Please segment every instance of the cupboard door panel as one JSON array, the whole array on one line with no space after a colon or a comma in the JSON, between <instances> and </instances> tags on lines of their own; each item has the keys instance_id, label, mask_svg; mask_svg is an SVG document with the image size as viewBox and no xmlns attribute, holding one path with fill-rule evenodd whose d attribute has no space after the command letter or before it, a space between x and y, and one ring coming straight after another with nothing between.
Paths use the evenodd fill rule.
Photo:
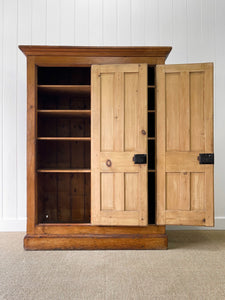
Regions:
<instances>
[{"instance_id":1,"label":"cupboard door panel","mask_svg":"<svg viewBox=\"0 0 225 300\"><path fill-rule=\"evenodd\" d=\"M138 208L138 204L137 202L139 190L138 183L138 173L125 173L125 180L124 184L125 190L125 195L124 199L125 201L124 210L127 211L136 211Z\"/></svg>"},{"instance_id":2,"label":"cupboard door panel","mask_svg":"<svg viewBox=\"0 0 225 300\"><path fill-rule=\"evenodd\" d=\"M125 145L124 150L127 151L135 151L137 148L137 139L135 135L134 136L134 132L137 132L137 126L138 120L137 120L139 99L137 91L138 89L138 82L139 78L138 73L125 73L124 76L124 90L125 94L124 101L124 109L125 113L124 118L124 129L125 135L124 139Z\"/></svg>"},{"instance_id":3,"label":"cupboard door panel","mask_svg":"<svg viewBox=\"0 0 225 300\"><path fill-rule=\"evenodd\" d=\"M199 164L198 157L200 153L213 153L213 65L209 63L207 64L175 65L165 65L157 66L156 70L157 74L157 224L190 225L213 226L214 222L213 199L213 165Z\"/></svg>"},{"instance_id":4,"label":"cupboard door panel","mask_svg":"<svg viewBox=\"0 0 225 300\"><path fill-rule=\"evenodd\" d=\"M101 144L101 151L112 151L113 149L113 112L114 93L115 87L115 74L110 74L106 73L108 74L102 74L101 77L101 94L100 101L101 111L100 118L101 130L100 134Z\"/></svg>"},{"instance_id":5,"label":"cupboard door panel","mask_svg":"<svg viewBox=\"0 0 225 300\"><path fill-rule=\"evenodd\" d=\"M96 65L92 66L92 101L91 130L92 143L91 150L91 174L92 178L91 215L91 223L95 225L147 225L147 164L134 164L133 158L134 154L147 154L147 65L134 65ZM141 133L144 130L146 134Z\"/></svg>"}]
</instances>

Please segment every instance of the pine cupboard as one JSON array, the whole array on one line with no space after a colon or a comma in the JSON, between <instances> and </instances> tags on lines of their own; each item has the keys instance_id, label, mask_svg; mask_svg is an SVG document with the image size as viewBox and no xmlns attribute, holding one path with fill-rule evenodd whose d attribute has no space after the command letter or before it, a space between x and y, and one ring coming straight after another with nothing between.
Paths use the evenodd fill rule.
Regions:
<instances>
[{"instance_id":1,"label":"pine cupboard","mask_svg":"<svg viewBox=\"0 0 225 300\"><path fill-rule=\"evenodd\" d=\"M94 47L18 46L27 57L27 233L24 239L24 247L29 250L48 249L166 249L168 245L165 225L187 225L214 226L213 187L213 65L209 63L178 65L163 65L172 47Z\"/></svg>"}]
</instances>

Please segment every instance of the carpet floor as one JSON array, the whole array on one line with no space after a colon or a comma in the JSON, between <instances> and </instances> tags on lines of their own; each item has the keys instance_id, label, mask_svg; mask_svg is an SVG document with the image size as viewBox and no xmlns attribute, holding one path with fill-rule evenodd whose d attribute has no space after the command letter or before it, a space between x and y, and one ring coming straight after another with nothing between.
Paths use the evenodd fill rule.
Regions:
<instances>
[{"instance_id":1,"label":"carpet floor","mask_svg":"<svg viewBox=\"0 0 225 300\"><path fill-rule=\"evenodd\" d=\"M153 251L144 250L140 251L23 251L23 233L0 233L0 299L32 300L41 299L96 299L103 300L111 299L115 300L146 299L211 299L221 300L225 299L225 231L168 231L169 241L169 250Z\"/></svg>"}]
</instances>

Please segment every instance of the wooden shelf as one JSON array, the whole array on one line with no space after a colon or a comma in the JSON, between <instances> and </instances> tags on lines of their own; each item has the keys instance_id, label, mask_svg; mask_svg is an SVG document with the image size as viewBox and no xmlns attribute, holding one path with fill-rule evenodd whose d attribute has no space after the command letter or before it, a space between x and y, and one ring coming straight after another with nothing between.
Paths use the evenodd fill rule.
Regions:
<instances>
[{"instance_id":1,"label":"wooden shelf","mask_svg":"<svg viewBox=\"0 0 225 300\"><path fill-rule=\"evenodd\" d=\"M155 88L155 85L148 85L148 88Z\"/></svg>"},{"instance_id":2,"label":"wooden shelf","mask_svg":"<svg viewBox=\"0 0 225 300\"><path fill-rule=\"evenodd\" d=\"M92 171L89 169L38 169L37 172L40 173L89 173Z\"/></svg>"},{"instance_id":3,"label":"wooden shelf","mask_svg":"<svg viewBox=\"0 0 225 300\"><path fill-rule=\"evenodd\" d=\"M148 172L152 172L152 173L157 171L153 170L148 170Z\"/></svg>"},{"instance_id":4,"label":"wooden shelf","mask_svg":"<svg viewBox=\"0 0 225 300\"><path fill-rule=\"evenodd\" d=\"M89 141L92 139L89 137L38 137L37 140L44 140L48 141L46 140L52 141L50 140L59 141Z\"/></svg>"},{"instance_id":5,"label":"wooden shelf","mask_svg":"<svg viewBox=\"0 0 225 300\"><path fill-rule=\"evenodd\" d=\"M155 110L148 110L148 113L155 113Z\"/></svg>"},{"instance_id":6,"label":"wooden shelf","mask_svg":"<svg viewBox=\"0 0 225 300\"><path fill-rule=\"evenodd\" d=\"M89 94L90 92L90 85L38 85L38 90L46 94L47 93L72 93L85 94Z\"/></svg>"},{"instance_id":7,"label":"wooden shelf","mask_svg":"<svg viewBox=\"0 0 225 300\"><path fill-rule=\"evenodd\" d=\"M38 110L39 115L47 116L51 116L55 117L56 116L71 117L76 116L87 117L91 115L91 110Z\"/></svg>"},{"instance_id":8,"label":"wooden shelf","mask_svg":"<svg viewBox=\"0 0 225 300\"><path fill-rule=\"evenodd\" d=\"M148 137L148 140L155 140L155 137Z\"/></svg>"}]
</instances>

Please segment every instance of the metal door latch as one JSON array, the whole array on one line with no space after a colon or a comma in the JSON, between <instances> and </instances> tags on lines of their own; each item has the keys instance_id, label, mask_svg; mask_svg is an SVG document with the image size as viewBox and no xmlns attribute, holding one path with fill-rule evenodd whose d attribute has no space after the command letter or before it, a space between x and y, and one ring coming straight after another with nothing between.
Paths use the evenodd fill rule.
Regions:
<instances>
[{"instance_id":1,"label":"metal door latch","mask_svg":"<svg viewBox=\"0 0 225 300\"><path fill-rule=\"evenodd\" d=\"M200 164L214 164L214 153L200 153L198 157L199 163Z\"/></svg>"},{"instance_id":2,"label":"metal door latch","mask_svg":"<svg viewBox=\"0 0 225 300\"><path fill-rule=\"evenodd\" d=\"M147 155L145 154L135 154L133 158L134 163L137 164L146 164L147 162Z\"/></svg>"}]
</instances>

